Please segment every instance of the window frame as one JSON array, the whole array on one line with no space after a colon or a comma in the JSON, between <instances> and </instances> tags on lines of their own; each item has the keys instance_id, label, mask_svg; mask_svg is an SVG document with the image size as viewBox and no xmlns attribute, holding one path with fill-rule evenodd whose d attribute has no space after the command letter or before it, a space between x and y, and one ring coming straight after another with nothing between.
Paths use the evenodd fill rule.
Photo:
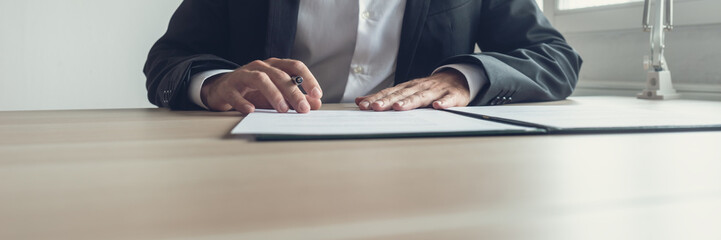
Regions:
<instances>
[{"instance_id":1,"label":"window frame","mask_svg":"<svg viewBox=\"0 0 721 240\"><path fill-rule=\"evenodd\" d=\"M558 0L545 0L543 8L547 16L557 29L565 33L632 29L641 28L641 23L643 8L643 1L602 6L567 10L559 10L558 5ZM718 9L721 9L721 0L674 0L674 24L677 26L721 23L721 14L718 14Z\"/></svg>"},{"instance_id":2,"label":"window frame","mask_svg":"<svg viewBox=\"0 0 721 240\"><path fill-rule=\"evenodd\" d=\"M628 7L634 5L642 5L644 1L645 0L639 0L641 1L623 3L608 5L599 6L591 7L587 7L575 9L568 9L564 10L560 9L560 0L547 0L550 1L554 1L556 12L563 14L563 13L574 12L596 11L600 10L618 8Z\"/></svg>"}]
</instances>

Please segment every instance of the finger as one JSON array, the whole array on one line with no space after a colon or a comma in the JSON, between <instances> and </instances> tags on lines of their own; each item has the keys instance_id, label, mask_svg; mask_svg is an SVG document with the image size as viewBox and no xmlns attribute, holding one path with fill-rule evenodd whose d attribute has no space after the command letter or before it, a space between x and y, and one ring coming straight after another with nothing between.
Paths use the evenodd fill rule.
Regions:
<instances>
[{"instance_id":1,"label":"finger","mask_svg":"<svg viewBox=\"0 0 721 240\"><path fill-rule=\"evenodd\" d=\"M397 102L393 105L393 109L399 111L403 111L410 110L418 108L430 106L435 100L443 96L444 96L445 92L441 90L435 90L431 89L429 90L423 90L415 93Z\"/></svg>"},{"instance_id":2,"label":"finger","mask_svg":"<svg viewBox=\"0 0 721 240\"><path fill-rule=\"evenodd\" d=\"M444 109L452 107L463 106L465 105L459 103L459 101L460 97L456 94L450 93L445 95L439 99L435 101L433 101L432 106L435 109Z\"/></svg>"},{"instance_id":3,"label":"finger","mask_svg":"<svg viewBox=\"0 0 721 240\"><path fill-rule=\"evenodd\" d=\"M261 93L271 104L275 110L282 113L287 112L289 109L284 97L280 91L271 80L266 73L259 71L251 71L243 70L238 73L240 77L236 78L234 87L240 92L246 90L246 86L248 86L261 92Z\"/></svg>"},{"instance_id":4,"label":"finger","mask_svg":"<svg viewBox=\"0 0 721 240\"><path fill-rule=\"evenodd\" d=\"M265 98L261 92L257 90L252 90L254 91L249 91L245 94L241 93L244 98L249 101L254 105L256 109L274 109L274 108L270 102Z\"/></svg>"},{"instance_id":5,"label":"finger","mask_svg":"<svg viewBox=\"0 0 721 240\"><path fill-rule=\"evenodd\" d=\"M262 72L266 74L282 94L285 100L299 113L308 113L311 109L310 105L306 99L306 97L298 87L291 81L291 77L287 73L264 62L260 61L256 61L244 67L248 70L253 70Z\"/></svg>"},{"instance_id":6,"label":"finger","mask_svg":"<svg viewBox=\"0 0 721 240\"><path fill-rule=\"evenodd\" d=\"M355 100L356 105L358 106L360 110L371 110L370 103L371 105L371 102L366 100L373 95L365 95L367 96L357 97Z\"/></svg>"},{"instance_id":7,"label":"finger","mask_svg":"<svg viewBox=\"0 0 721 240\"><path fill-rule=\"evenodd\" d=\"M302 87L305 89L309 96L313 98L321 98L323 94L322 90L317 80L311 72L303 62L297 60L289 59L285 59L271 58L265 61L265 62L276 68L280 69L291 76L299 76L303 77Z\"/></svg>"},{"instance_id":8,"label":"finger","mask_svg":"<svg viewBox=\"0 0 721 240\"><path fill-rule=\"evenodd\" d=\"M387 88L382 90L377 93L364 97L364 98L358 105L361 110L372 110L372 104L378 100L398 90L399 89L405 87L400 85L395 87Z\"/></svg>"},{"instance_id":9,"label":"finger","mask_svg":"<svg viewBox=\"0 0 721 240\"><path fill-rule=\"evenodd\" d=\"M370 103L369 101L365 101L371 96L363 96L365 97L360 97L356 98L356 104L359 108L361 110L370 110Z\"/></svg>"},{"instance_id":10,"label":"finger","mask_svg":"<svg viewBox=\"0 0 721 240\"><path fill-rule=\"evenodd\" d=\"M225 87L221 87L213 88L212 92L216 94L207 94L206 105L209 110L216 111L228 111L233 108L225 99L224 95L229 94L225 92L232 91L238 91L232 87Z\"/></svg>"},{"instance_id":11,"label":"finger","mask_svg":"<svg viewBox=\"0 0 721 240\"><path fill-rule=\"evenodd\" d=\"M321 108L322 104L322 103L321 99L317 98L307 97L307 101L309 102L311 110L318 110Z\"/></svg>"},{"instance_id":12,"label":"finger","mask_svg":"<svg viewBox=\"0 0 721 240\"><path fill-rule=\"evenodd\" d=\"M390 110L400 101L416 94L425 90L418 89L417 86L411 86L407 87L401 88L373 102L371 106L375 111L385 111Z\"/></svg>"},{"instance_id":13,"label":"finger","mask_svg":"<svg viewBox=\"0 0 721 240\"><path fill-rule=\"evenodd\" d=\"M214 111L224 112L233 109L233 108L231 105L224 101L212 101L215 102L223 102L221 103L213 103L212 105L210 100L208 100L209 102L207 106L209 110Z\"/></svg>"},{"instance_id":14,"label":"finger","mask_svg":"<svg viewBox=\"0 0 721 240\"><path fill-rule=\"evenodd\" d=\"M421 85L417 79L412 81L406 82L390 88L384 89L375 94L370 95L362 97L360 97L364 99L358 99L355 101L359 101L358 105L361 110L380 110L385 107L389 109L392 105L382 101L380 103L379 100L392 94L399 90L407 88L423 87L426 85ZM400 94L404 94L409 95L413 93L397 93Z\"/></svg>"},{"instance_id":15,"label":"finger","mask_svg":"<svg viewBox=\"0 0 721 240\"><path fill-rule=\"evenodd\" d=\"M363 96L361 97L357 97L355 100L355 104L359 106L361 102L367 98L367 96Z\"/></svg>"},{"instance_id":16,"label":"finger","mask_svg":"<svg viewBox=\"0 0 721 240\"><path fill-rule=\"evenodd\" d=\"M372 103L371 106L372 109L378 111L384 111L392 109L395 104L399 101L412 95L418 92L425 91L429 89L433 86L433 82L429 81L425 79L419 79L404 83L393 88L395 91L391 92L380 98L372 101L371 100L372 97L365 100Z\"/></svg>"},{"instance_id":17,"label":"finger","mask_svg":"<svg viewBox=\"0 0 721 240\"><path fill-rule=\"evenodd\" d=\"M247 115L248 114L254 112L255 108L255 106L250 102L246 99L241 96L240 92L239 92L234 89L228 89L224 95L226 102L234 108L235 110Z\"/></svg>"}]
</instances>

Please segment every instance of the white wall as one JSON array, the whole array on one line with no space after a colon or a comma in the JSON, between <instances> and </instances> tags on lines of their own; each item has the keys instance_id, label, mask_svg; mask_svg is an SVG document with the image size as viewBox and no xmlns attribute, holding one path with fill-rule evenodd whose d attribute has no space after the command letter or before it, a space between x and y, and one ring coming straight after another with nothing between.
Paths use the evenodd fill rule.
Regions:
<instances>
[{"instance_id":1,"label":"white wall","mask_svg":"<svg viewBox=\"0 0 721 240\"><path fill-rule=\"evenodd\" d=\"M165 32L169 19L182 0L125 0L121 1L93 0L0 0L0 110L79 109L153 107L147 101L142 68L148 52L153 43Z\"/></svg>"}]
</instances>

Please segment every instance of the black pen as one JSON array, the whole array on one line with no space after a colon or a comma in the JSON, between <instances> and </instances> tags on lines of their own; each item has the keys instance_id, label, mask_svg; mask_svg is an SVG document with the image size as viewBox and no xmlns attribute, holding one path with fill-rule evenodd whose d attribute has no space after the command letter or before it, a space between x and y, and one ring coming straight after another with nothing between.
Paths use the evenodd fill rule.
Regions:
<instances>
[{"instance_id":1,"label":"black pen","mask_svg":"<svg viewBox=\"0 0 721 240\"><path fill-rule=\"evenodd\" d=\"M304 80L303 77L299 76L292 76L291 79L293 83L297 85L297 86L301 91L303 94L307 94L301 85Z\"/></svg>"}]
</instances>

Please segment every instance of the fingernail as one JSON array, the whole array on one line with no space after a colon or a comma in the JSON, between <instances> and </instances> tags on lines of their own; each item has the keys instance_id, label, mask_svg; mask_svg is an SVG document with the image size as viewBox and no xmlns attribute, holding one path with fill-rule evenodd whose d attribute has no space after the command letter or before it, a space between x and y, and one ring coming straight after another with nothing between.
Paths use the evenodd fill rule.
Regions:
<instances>
[{"instance_id":1,"label":"fingernail","mask_svg":"<svg viewBox=\"0 0 721 240\"><path fill-rule=\"evenodd\" d=\"M399 107L402 107L405 103L406 102L400 101L396 103Z\"/></svg>"},{"instance_id":2,"label":"fingernail","mask_svg":"<svg viewBox=\"0 0 721 240\"><path fill-rule=\"evenodd\" d=\"M281 112L286 112L290 109L289 108L286 102L285 101L281 101L278 105L280 113Z\"/></svg>"},{"instance_id":3,"label":"fingernail","mask_svg":"<svg viewBox=\"0 0 721 240\"><path fill-rule=\"evenodd\" d=\"M303 101L299 104L298 108L299 106L299 112L305 113L310 111L310 106L308 102L304 101Z\"/></svg>"},{"instance_id":4,"label":"fingernail","mask_svg":"<svg viewBox=\"0 0 721 240\"><path fill-rule=\"evenodd\" d=\"M243 104L242 107L244 109L240 110L245 113L250 113L254 111L254 106L253 106L249 104Z\"/></svg>"},{"instance_id":5,"label":"fingernail","mask_svg":"<svg viewBox=\"0 0 721 240\"><path fill-rule=\"evenodd\" d=\"M444 106L442 105L444 104L440 101L435 101L435 104L440 107Z\"/></svg>"},{"instance_id":6,"label":"fingernail","mask_svg":"<svg viewBox=\"0 0 721 240\"><path fill-rule=\"evenodd\" d=\"M371 104L367 101L363 101L360 103L360 107L363 109L368 109L370 105Z\"/></svg>"},{"instance_id":7,"label":"fingernail","mask_svg":"<svg viewBox=\"0 0 721 240\"><path fill-rule=\"evenodd\" d=\"M383 107L384 106L384 102L382 101L376 101L375 104L380 107Z\"/></svg>"},{"instance_id":8,"label":"fingernail","mask_svg":"<svg viewBox=\"0 0 721 240\"><path fill-rule=\"evenodd\" d=\"M315 98L320 98L322 97L322 93L319 87L315 87L311 92L311 96Z\"/></svg>"}]
</instances>

